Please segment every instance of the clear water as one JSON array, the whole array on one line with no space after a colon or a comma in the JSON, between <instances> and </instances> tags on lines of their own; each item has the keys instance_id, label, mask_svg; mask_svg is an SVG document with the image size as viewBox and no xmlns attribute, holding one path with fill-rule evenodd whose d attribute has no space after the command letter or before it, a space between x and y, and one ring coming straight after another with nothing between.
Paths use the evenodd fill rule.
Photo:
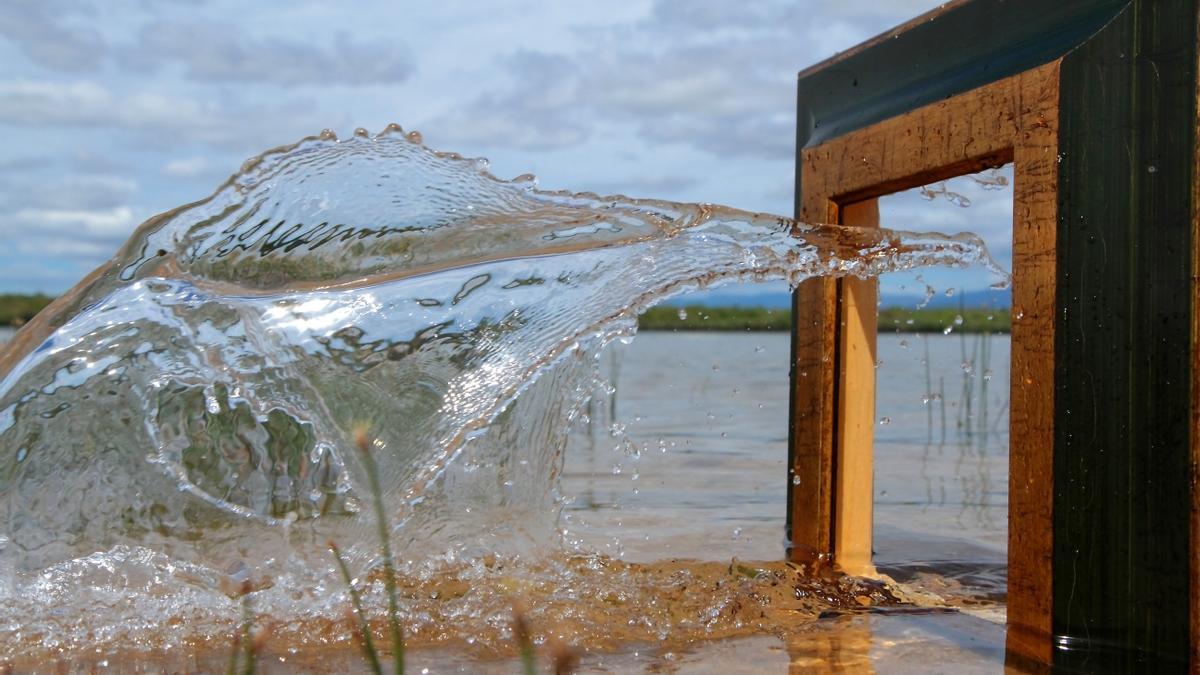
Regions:
<instances>
[{"instance_id":1,"label":"clear water","mask_svg":"<svg viewBox=\"0 0 1200 675\"><path fill-rule=\"evenodd\" d=\"M378 563L363 468L351 438L364 429L372 440L406 589L405 617L413 643L491 649L506 641L512 597L534 596L533 618L560 627L564 642L694 639L763 628L750 600L782 584L794 597L807 582L782 564L748 573L728 567L637 566L582 548L563 525L560 475L570 430L585 421L588 402L606 388L596 363L608 341L633 334L637 312L674 294L721 283L845 274L868 275L925 265L992 264L974 237L826 227L716 206L538 191L532 178L498 181L483 162L432 151L394 126L377 135L311 138L251 160L210 198L149 219L113 258L16 335L0 359L0 633L8 658L95 648L152 649L164 643L201 645L225 639L240 609L230 590L249 582L255 608L287 645L345 644L346 594L334 575L325 542L337 539L360 574ZM811 613L878 592L843 579L812 598ZM720 589L723 573L739 580L718 592L659 597L696 575ZM582 601L599 597L628 612L625 631ZM366 576L367 602L380 607L379 580Z\"/></svg>"}]
</instances>

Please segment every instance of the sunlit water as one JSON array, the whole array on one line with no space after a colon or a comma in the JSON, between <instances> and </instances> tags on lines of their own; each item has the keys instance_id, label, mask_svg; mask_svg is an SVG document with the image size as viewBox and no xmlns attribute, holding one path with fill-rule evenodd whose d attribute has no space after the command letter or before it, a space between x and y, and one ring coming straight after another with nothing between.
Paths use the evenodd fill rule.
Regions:
<instances>
[{"instance_id":1,"label":"sunlit water","mask_svg":"<svg viewBox=\"0 0 1200 675\"><path fill-rule=\"evenodd\" d=\"M786 566L635 564L614 559L624 551L576 537L562 509L579 503L560 480L569 438L611 386L600 373L606 343L633 334L637 312L676 293L732 281L782 279L795 283L817 274L872 274L924 265L991 264L975 238L799 225L781 218L704 205L538 191L530 177L504 182L488 174L485 162L433 152L394 127L377 136L312 138L254 159L209 199L151 218L118 254L16 335L0 360L0 632L7 657L110 648L154 650L163 644L223 644L239 611L238 589L249 587L254 608L279 640L295 647L350 644L344 621L347 599L325 544L338 540L363 578L368 606L382 606L363 464L351 441L357 429L370 434L405 587L402 615L414 645L450 645L487 652L508 644L512 599L525 599L534 625L552 626L563 643L594 646L633 641L681 641L774 630L825 608L894 600L887 591L854 580L813 580ZM794 607L762 600L774 592Z\"/></svg>"}]
</instances>

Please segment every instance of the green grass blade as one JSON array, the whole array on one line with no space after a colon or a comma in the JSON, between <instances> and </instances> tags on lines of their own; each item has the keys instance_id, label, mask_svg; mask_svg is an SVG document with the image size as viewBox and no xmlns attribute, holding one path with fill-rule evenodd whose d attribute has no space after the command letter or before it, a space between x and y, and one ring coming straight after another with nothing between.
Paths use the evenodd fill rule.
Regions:
<instances>
[{"instance_id":1,"label":"green grass blade","mask_svg":"<svg viewBox=\"0 0 1200 675\"><path fill-rule=\"evenodd\" d=\"M367 475L377 521L377 532L382 548L384 581L389 603L388 612L389 636L392 644L394 668L395 675L403 675L405 668L405 654L403 633L400 625L396 584L396 576L391 548L388 520L386 516L377 464L372 454L367 434L360 430L356 435L356 444L359 448Z\"/></svg>"},{"instance_id":2,"label":"green grass blade","mask_svg":"<svg viewBox=\"0 0 1200 675\"><path fill-rule=\"evenodd\" d=\"M330 540L328 545L336 560L344 582L348 589L352 602L353 612L357 622L361 638L361 643L364 655L374 674L381 675L382 669L374 645L369 626L362 608L361 595L354 585L352 576L349 569L336 544Z\"/></svg>"}]
</instances>

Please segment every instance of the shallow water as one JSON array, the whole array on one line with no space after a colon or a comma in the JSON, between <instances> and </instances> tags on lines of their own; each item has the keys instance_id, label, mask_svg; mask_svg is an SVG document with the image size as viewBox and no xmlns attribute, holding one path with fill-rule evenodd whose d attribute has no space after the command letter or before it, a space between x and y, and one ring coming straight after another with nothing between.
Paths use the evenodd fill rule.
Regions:
<instances>
[{"instance_id":1,"label":"shallow water","mask_svg":"<svg viewBox=\"0 0 1200 675\"><path fill-rule=\"evenodd\" d=\"M531 596L531 621L574 626L562 639L582 645L616 634L604 616L579 603L609 593L636 614L621 640L677 642L770 631L748 619L771 588L824 584L805 593L799 615L814 619L826 608L888 601L890 591L853 590L854 580L800 578L792 568L701 564L680 569L671 561L631 567L615 559L629 537L614 535L617 548L579 538L559 512L572 498L559 480L570 430L600 418L594 394L612 389L596 366L609 340L632 333L637 311L682 291L731 281L782 278L795 283L814 274L872 274L921 265L990 263L977 239L806 225L720 207L537 191L530 178L499 182L480 161L432 152L397 128L340 142L326 135L256 157L211 198L148 220L115 257L18 333L0 358L0 630L9 657L113 647L152 649L166 641L202 646L227 637L242 595L288 644L323 648L348 642L342 621L347 601L325 546L331 538L342 543L372 609L382 604L367 478L377 475L407 593L402 615L414 644L503 652L512 597ZM701 608L657 598L667 581L725 589L701 596ZM624 453L642 453L612 418L605 427ZM354 435L361 434L378 472L355 449Z\"/></svg>"},{"instance_id":2,"label":"shallow water","mask_svg":"<svg viewBox=\"0 0 1200 675\"><path fill-rule=\"evenodd\" d=\"M783 552L787 470L788 335L784 333L644 332L629 344L614 344L601 360L602 370L616 390L611 399L591 405L594 418L613 412L624 433L615 439L598 423L576 433L566 455L562 490L573 497L564 518L585 547L643 563L668 557L772 559ZM1007 426L1008 336L897 334L880 334L877 417L889 421L876 427L876 559L883 563L1005 561L1007 526ZM973 414L966 429L964 375L968 381ZM965 373L962 366L974 350L980 373ZM987 340L992 353L985 369L977 344ZM980 393L982 371L991 369L989 391ZM925 385L926 344L932 386Z\"/></svg>"},{"instance_id":3,"label":"shallow water","mask_svg":"<svg viewBox=\"0 0 1200 675\"><path fill-rule=\"evenodd\" d=\"M579 549L600 551L646 567L629 568L611 561L582 576L526 570L492 575L488 583L509 590L534 578L557 589L532 596L540 603L573 587L622 593L631 603L657 603L678 613L698 613L719 603L714 595L690 606L671 593L672 578L684 572L694 580L749 582L745 574L728 574L730 563L756 570L787 569L777 563L733 562L778 560L782 557L786 462L786 424L788 335L775 333L646 333L628 344L613 344L599 364L616 391L606 403L625 427L623 438L641 449L636 455L586 424L574 431L566 456L561 492L571 497L563 520ZM781 672L792 670L927 672L931 666L960 672L999 672L1003 659L1003 591L1007 437L1003 386L991 387L990 420L1001 430L984 438L966 435L954 424L964 400L956 393L932 404L936 414L944 401L950 421L943 438L939 413L929 428L922 345L929 342L931 379L962 384L961 352L984 337L882 334L879 341L881 383L879 413L892 419L877 430L876 553L883 570L915 593L924 590L974 614L859 615L827 602L809 606L807 617L789 616L780 623L675 632L669 641L646 645L644 628L608 629L619 616L610 604L592 618L606 622L602 637L569 615L574 600L540 607L538 621L560 626L567 620L589 633L590 649L581 654L580 671ZM459 619L458 636L420 638L409 660L417 672L511 672L518 666L503 657L505 637L485 623ZM320 651L289 652L286 625L264 649L265 672L291 672L298 668L354 670L363 666L358 652L327 625L329 644ZM200 670L223 667L227 647L197 643L194 656L112 652L107 648L91 662ZM462 572L429 580L422 595L461 594L466 580L482 580ZM991 336L993 382L1007 380L1008 336ZM509 598L502 593L487 596L501 609L485 617L494 625L504 626ZM635 610L618 623L652 620L654 611ZM723 561L709 566L663 562L678 558ZM427 602L425 610L455 611L451 602ZM975 410L982 413L978 379L974 378Z\"/></svg>"}]
</instances>

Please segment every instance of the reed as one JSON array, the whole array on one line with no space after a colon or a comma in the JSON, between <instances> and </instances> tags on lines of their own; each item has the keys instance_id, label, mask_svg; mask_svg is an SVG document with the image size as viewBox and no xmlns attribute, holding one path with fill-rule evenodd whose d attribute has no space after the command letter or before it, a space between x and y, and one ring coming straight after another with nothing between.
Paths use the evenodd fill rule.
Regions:
<instances>
[{"instance_id":1,"label":"reed","mask_svg":"<svg viewBox=\"0 0 1200 675\"><path fill-rule=\"evenodd\" d=\"M248 580L243 582L240 589L241 611L241 622L235 634L233 648L227 670L228 675L253 675L256 671L259 642L253 634L253 609L250 597L253 587Z\"/></svg>"},{"instance_id":2,"label":"reed","mask_svg":"<svg viewBox=\"0 0 1200 675\"><path fill-rule=\"evenodd\" d=\"M377 534L380 541L383 559L384 584L388 599L388 617L389 635L392 645L394 671L396 675L404 675L404 646L402 629L400 625L396 585L396 576L390 543L390 529L385 511L378 468L370 448L370 440L365 429L359 428L355 433L355 444L358 449L366 471L377 521Z\"/></svg>"},{"instance_id":3,"label":"reed","mask_svg":"<svg viewBox=\"0 0 1200 675\"><path fill-rule=\"evenodd\" d=\"M361 427L354 431L354 441L365 471L376 517L377 533L381 548L384 586L388 599L388 612L387 619L393 659L393 672L397 675L403 675L405 668L405 653L403 632L400 624L396 582L396 574L390 542L390 528L385 509L378 467L371 451L371 441L366 429ZM373 672L381 675L382 667L361 602L361 595L356 587L348 566L336 543L331 540L328 545L338 565L342 578L348 589L364 655Z\"/></svg>"},{"instance_id":4,"label":"reed","mask_svg":"<svg viewBox=\"0 0 1200 675\"><path fill-rule=\"evenodd\" d=\"M529 625L525 609L520 603L514 603L513 610L513 637L517 644L524 675L537 675L535 653L531 637Z\"/></svg>"},{"instance_id":5,"label":"reed","mask_svg":"<svg viewBox=\"0 0 1200 675\"><path fill-rule=\"evenodd\" d=\"M382 675L382 669L367 620L362 606L361 595L356 586L347 564L344 559L336 543L330 540L328 545L337 562L341 575L350 595L353 609L352 614L355 621L359 637L359 643L364 653L364 657L375 675Z\"/></svg>"}]
</instances>

